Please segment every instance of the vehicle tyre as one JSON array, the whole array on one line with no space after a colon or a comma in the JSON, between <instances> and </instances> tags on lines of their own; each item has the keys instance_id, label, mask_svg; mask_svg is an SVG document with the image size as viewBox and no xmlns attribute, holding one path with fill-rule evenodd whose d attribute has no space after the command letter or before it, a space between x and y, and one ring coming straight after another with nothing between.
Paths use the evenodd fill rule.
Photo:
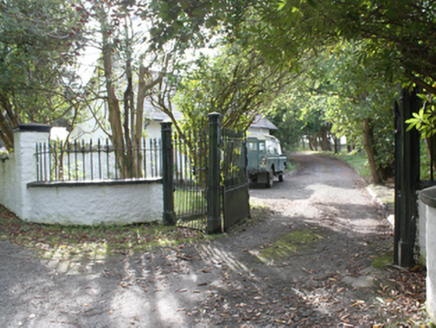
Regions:
<instances>
[{"instance_id":1,"label":"vehicle tyre","mask_svg":"<svg viewBox=\"0 0 436 328\"><path fill-rule=\"evenodd\" d=\"M274 176L272 172L268 172L268 179L266 185L267 188L272 188L273 184L273 182Z\"/></svg>"},{"instance_id":2,"label":"vehicle tyre","mask_svg":"<svg viewBox=\"0 0 436 328\"><path fill-rule=\"evenodd\" d=\"M279 174L278 177L279 182L283 182L284 180L284 175L283 174Z\"/></svg>"}]
</instances>

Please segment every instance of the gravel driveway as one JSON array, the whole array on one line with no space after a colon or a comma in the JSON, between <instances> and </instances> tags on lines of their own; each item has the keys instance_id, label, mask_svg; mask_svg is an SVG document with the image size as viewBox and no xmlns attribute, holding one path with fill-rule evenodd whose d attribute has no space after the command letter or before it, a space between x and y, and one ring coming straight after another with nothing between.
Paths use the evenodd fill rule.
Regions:
<instances>
[{"instance_id":1,"label":"gravel driveway","mask_svg":"<svg viewBox=\"0 0 436 328\"><path fill-rule=\"evenodd\" d=\"M90 259L79 254L73 260L65 261L39 258L33 251L5 242L0 242L0 317L1 327L273 327L379 327L400 324L407 326L425 322L422 289L410 291L406 280L422 284L423 274L409 272L382 265L375 267L371 265L391 256L392 230L386 219L386 211L368 193L363 182L352 169L338 160L313 154L296 154L292 157L300 163L300 169L285 176L285 182L276 182L271 190L252 184L250 192L251 201L255 206L252 219L229 233L200 243L183 245L177 248L162 247L151 252L135 254L131 256L115 255Z\"/></svg>"}]
</instances>

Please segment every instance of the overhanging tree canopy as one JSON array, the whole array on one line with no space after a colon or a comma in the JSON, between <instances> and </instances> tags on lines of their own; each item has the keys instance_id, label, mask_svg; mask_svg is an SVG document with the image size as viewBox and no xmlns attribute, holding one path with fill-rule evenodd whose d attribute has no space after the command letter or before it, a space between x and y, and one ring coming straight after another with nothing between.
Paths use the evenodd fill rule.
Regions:
<instances>
[{"instance_id":1,"label":"overhanging tree canopy","mask_svg":"<svg viewBox=\"0 0 436 328\"><path fill-rule=\"evenodd\" d=\"M342 39L360 41L364 41L360 56L360 61L369 60L376 63L379 71L384 73L386 77L391 78L394 70L401 71L409 81L419 84L434 95L436 90L432 83L436 80L436 22L434 18L436 14L436 5L434 1L418 0L376 0L372 1L362 0L278 0L269 3L267 10L255 4L261 14L262 19L270 27L267 33L269 46L276 45L282 52L283 57L295 60L296 55L309 48L315 51L329 43L334 43Z\"/></svg>"},{"instance_id":2,"label":"overhanging tree canopy","mask_svg":"<svg viewBox=\"0 0 436 328\"><path fill-rule=\"evenodd\" d=\"M177 98L178 106L188 120L189 125L204 125L207 118L207 113L218 112L223 115L223 127L247 129L257 114L267 109L284 88L291 82L291 74L286 71L281 71L276 67L266 65L265 60L260 53L247 47L243 48L234 45L225 50L221 55L214 58L206 58L196 61L195 69L187 73L180 83Z\"/></svg>"},{"instance_id":3,"label":"overhanging tree canopy","mask_svg":"<svg viewBox=\"0 0 436 328\"><path fill-rule=\"evenodd\" d=\"M81 32L80 14L73 10L69 0L49 0L39 1L17 0L4 0L0 4L0 137L8 150L13 147L13 139L12 128L18 124L30 121L44 123L52 122L57 118L68 112L70 108L75 106L74 99L74 88L69 84L74 81L74 76L68 68L73 62L74 54L78 49Z\"/></svg>"}]
</instances>

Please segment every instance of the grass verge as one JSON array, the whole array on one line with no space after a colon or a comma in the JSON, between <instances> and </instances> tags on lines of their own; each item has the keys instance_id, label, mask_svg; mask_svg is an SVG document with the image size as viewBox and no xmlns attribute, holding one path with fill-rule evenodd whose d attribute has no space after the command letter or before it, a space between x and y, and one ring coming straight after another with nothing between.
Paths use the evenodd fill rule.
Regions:
<instances>
[{"instance_id":1,"label":"grass verge","mask_svg":"<svg viewBox=\"0 0 436 328\"><path fill-rule=\"evenodd\" d=\"M365 153L363 151L361 152L350 152L352 153L344 152L339 152L338 154L334 154L334 158L335 157L346 162L347 163L357 171L365 180L365 181L369 181L371 176L371 174L367 158Z\"/></svg>"}]
</instances>

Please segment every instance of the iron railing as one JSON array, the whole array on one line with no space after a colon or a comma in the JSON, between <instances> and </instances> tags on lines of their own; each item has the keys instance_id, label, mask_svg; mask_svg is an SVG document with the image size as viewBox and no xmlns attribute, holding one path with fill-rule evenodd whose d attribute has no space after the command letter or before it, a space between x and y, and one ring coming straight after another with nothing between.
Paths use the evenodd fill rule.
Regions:
<instances>
[{"instance_id":1,"label":"iron railing","mask_svg":"<svg viewBox=\"0 0 436 328\"><path fill-rule=\"evenodd\" d=\"M36 144L36 173L38 182L51 181L87 181L133 179L144 178L157 178L162 176L162 162L161 143L160 139L146 139L144 138L136 143L137 146L128 148L122 147L116 147L107 140L103 142L99 139L95 142L82 140L80 141L76 140L69 143L51 141Z\"/></svg>"}]
</instances>

